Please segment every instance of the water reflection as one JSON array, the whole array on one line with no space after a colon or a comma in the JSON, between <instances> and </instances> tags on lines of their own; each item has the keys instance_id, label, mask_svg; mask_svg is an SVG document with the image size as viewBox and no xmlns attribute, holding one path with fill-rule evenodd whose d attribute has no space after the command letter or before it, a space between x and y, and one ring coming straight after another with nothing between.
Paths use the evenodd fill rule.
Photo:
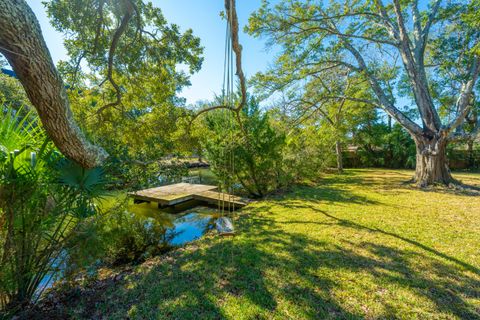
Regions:
<instances>
[{"instance_id":1,"label":"water reflection","mask_svg":"<svg viewBox=\"0 0 480 320\"><path fill-rule=\"evenodd\" d=\"M194 240L199 238L209 230L213 229L215 225L215 221L216 217L208 213L191 212L180 217L175 219L174 228L167 230L167 234L175 235L171 239L170 244L175 245L180 245Z\"/></svg>"},{"instance_id":2,"label":"water reflection","mask_svg":"<svg viewBox=\"0 0 480 320\"><path fill-rule=\"evenodd\" d=\"M139 218L138 222L146 241L158 249L168 251L173 246L179 246L199 238L209 231L215 228L215 223L219 216L216 209L203 206L196 206L177 213L172 213L164 210L158 209L156 203L149 203L135 204L129 201L126 214L133 215ZM53 264L53 270L46 275L42 280L37 291L37 297L46 289L50 288L55 281L63 279L65 275L67 253L63 251L61 255Z\"/></svg>"},{"instance_id":3,"label":"water reflection","mask_svg":"<svg viewBox=\"0 0 480 320\"><path fill-rule=\"evenodd\" d=\"M155 203L143 203L141 204L129 204L128 210L140 217L146 218L155 223L156 227L161 227L164 233L163 237L160 237L159 241L163 241L169 245L178 246L197 239L215 227L215 222L218 217L217 209L201 206L197 206L180 212L174 213L159 209Z\"/></svg>"}]
</instances>

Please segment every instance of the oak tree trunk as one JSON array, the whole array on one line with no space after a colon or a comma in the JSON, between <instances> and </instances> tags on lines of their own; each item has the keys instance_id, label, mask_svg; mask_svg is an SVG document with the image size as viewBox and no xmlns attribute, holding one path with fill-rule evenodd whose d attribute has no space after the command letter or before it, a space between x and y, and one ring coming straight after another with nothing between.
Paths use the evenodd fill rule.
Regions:
<instances>
[{"instance_id":1,"label":"oak tree trunk","mask_svg":"<svg viewBox=\"0 0 480 320\"><path fill-rule=\"evenodd\" d=\"M44 127L49 136L61 152L70 159L74 160L84 167L92 167L100 165L107 155L104 150L91 144L85 137L73 119L66 91L62 80L53 62L45 42L37 19L25 0L0 0L0 53L5 56L22 84L30 101L37 111Z\"/></svg>"},{"instance_id":2,"label":"oak tree trunk","mask_svg":"<svg viewBox=\"0 0 480 320\"><path fill-rule=\"evenodd\" d=\"M337 140L336 143L336 150L337 168L338 172L341 173L343 172L343 160L342 151L341 142Z\"/></svg>"},{"instance_id":3,"label":"oak tree trunk","mask_svg":"<svg viewBox=\"0 0 480 320\"><path fill-rule=\"evenodd\" d=\"M416 170L414 179L417 184L422 187L429 185L438 183L447 185L454 181L451 175L448 165L446 153L447 141L445 137L436 137L430 138L416 136L414 140L416 144Z\"/></svg>"}]
</instances>

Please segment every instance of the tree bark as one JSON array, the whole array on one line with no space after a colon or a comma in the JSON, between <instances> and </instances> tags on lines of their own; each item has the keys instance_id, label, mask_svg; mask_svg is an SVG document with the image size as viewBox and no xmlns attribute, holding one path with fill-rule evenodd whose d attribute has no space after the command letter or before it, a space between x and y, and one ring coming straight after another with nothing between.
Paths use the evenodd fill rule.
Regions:
<instances>
[{"instance_id":1,"label":"tree bark","mask_svg":"<svg viewBox=\"0 0 480 320\"><path fill-rule=\"evenodd\" d=\"M422 136L413 137L416 144L416 170L414 180L419 186L424 187L431 184L436 184L438 183L447 185L454 181L451 175L448 165L446 153L447 141L446 137L434 137L430 138Z\"/></svg>"},{"instance_id":2,"label":"tree bark","mask_svg":"<svg viewBox=\"0 0 480 320\"><path fill-rule=\"evenodd\" d=\"M36 109L47 133L58 148L65 156L77 162L84 167L88 168L100 165L107 156L105 151L89 142L74 121L64 84L53 62L45 42L37 19L25 0L0 0L0 53L4 55L12 67L23 86L31 103Z\"/></svg>"},{"instance_id":3,"label":"tree bark","mask_svg":"<svg viewBox=\"0 0 480 320\"><path fill-rule=\"evenodd\" d=\"M337 168L338 172L341 173L343 172L343 163L342 148L341 143L338 139L336 142L336 150Z\"/></svg>"}]
</instances>

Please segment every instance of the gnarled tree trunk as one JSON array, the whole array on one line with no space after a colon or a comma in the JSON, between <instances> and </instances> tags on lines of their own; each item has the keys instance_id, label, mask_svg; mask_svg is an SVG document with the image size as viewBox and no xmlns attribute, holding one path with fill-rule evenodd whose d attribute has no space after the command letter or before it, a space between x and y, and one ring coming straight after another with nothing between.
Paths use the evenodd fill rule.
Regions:
<instances>
[{"instance_id":1,"label":"gnarled tree trunk","mask_svg":"<svg viewBox=\"0 0 480 320\"><path fill-rule=\"evenodd\" d=\"M451 175L448 165L446 153L447 141L446 137L437 137L437 136L430 138L422 136L421 137L415 136L414 140L416 144L416 170L414 180L420 186L424 187L431 184L439 183L448 185L450 183L454 181Z\"/></svg>"},{"instance_id":2,"label":"gnarled tree trunk","mask_svg":"<svg viewBox=\"0 0 480 320\"><path fill-rule=\"evenodd\" d=\"M61 152L70 159L74 160L84 167L92 167L100 165L107 155L103 149L89 143L73 119L66 91L62 80L55 67L45 42L37 19L25 0L0 0L0 53L6 57L24 88L32 104L36 109L47 133Z\"/></svg>"}]
</instances>

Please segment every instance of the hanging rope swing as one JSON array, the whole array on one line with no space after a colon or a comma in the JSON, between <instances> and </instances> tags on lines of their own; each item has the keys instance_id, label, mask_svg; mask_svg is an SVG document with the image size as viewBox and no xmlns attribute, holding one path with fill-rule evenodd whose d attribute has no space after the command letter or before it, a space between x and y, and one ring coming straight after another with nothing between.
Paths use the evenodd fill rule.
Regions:
<instances>
[{"instance_id":1,"label":"hanging rope swing","mask_svg":"<svg viewBox=\"0 0 480 320\"><path fill-rule=\"evenodd\" d=\"M195 114L190 123L192 123L200 116L205 113L213 110L222 109L227 110L233 113L237 121L241 124L240 112L247 102L247 94L246 79L242 67L242 47L239 42L239 35L238 37L239 30L238 17L236 11L236 4L235 0L225 0L225 9L227 24L226 41L225 51L231 52L230 59L230 63L234 63L236 68L235 73L231 72L232 82L234 74L238 77L240 89L241 98L238 105L231 105L229 106L224 104L216 106L209 107L201 110ZM227 63L227 53L225 56L224 70L226 69ZM232 50L235 56L234 60L232 56Z\"/></svg>"},{"instance_id":2,"label":"hanging rope swing","mask_svg":"<svg viewBox=\"0 0 480 320\"><path fill-rule=\"evenodd\" d=\"M225 124L224 131L223 144L221 150L222 171L219 178L218 187L221 192L223 198L218 200L218 211L220 216L216 222L217 229L220 235L233 235L235 232L233 224L231 220L226 213L234 215L235 207L232 200L235 195L234 185L235 169L235 159L234 155L235 139L235 120L241 126L240 112L246 103L246 84L241 63L241 47L238 40L238 21L235 4L235 0L225 0L226 26L224 63L222 93L222 105L202 110L204 112L216 109L222 109L223 123ZM241 96L239 104L235 107L235 84L234 79L235 75L239 77ZM236 66L236 73L233 72ZM226 208L225 203L228 204Z\"/></svg>"}]
</instances>

